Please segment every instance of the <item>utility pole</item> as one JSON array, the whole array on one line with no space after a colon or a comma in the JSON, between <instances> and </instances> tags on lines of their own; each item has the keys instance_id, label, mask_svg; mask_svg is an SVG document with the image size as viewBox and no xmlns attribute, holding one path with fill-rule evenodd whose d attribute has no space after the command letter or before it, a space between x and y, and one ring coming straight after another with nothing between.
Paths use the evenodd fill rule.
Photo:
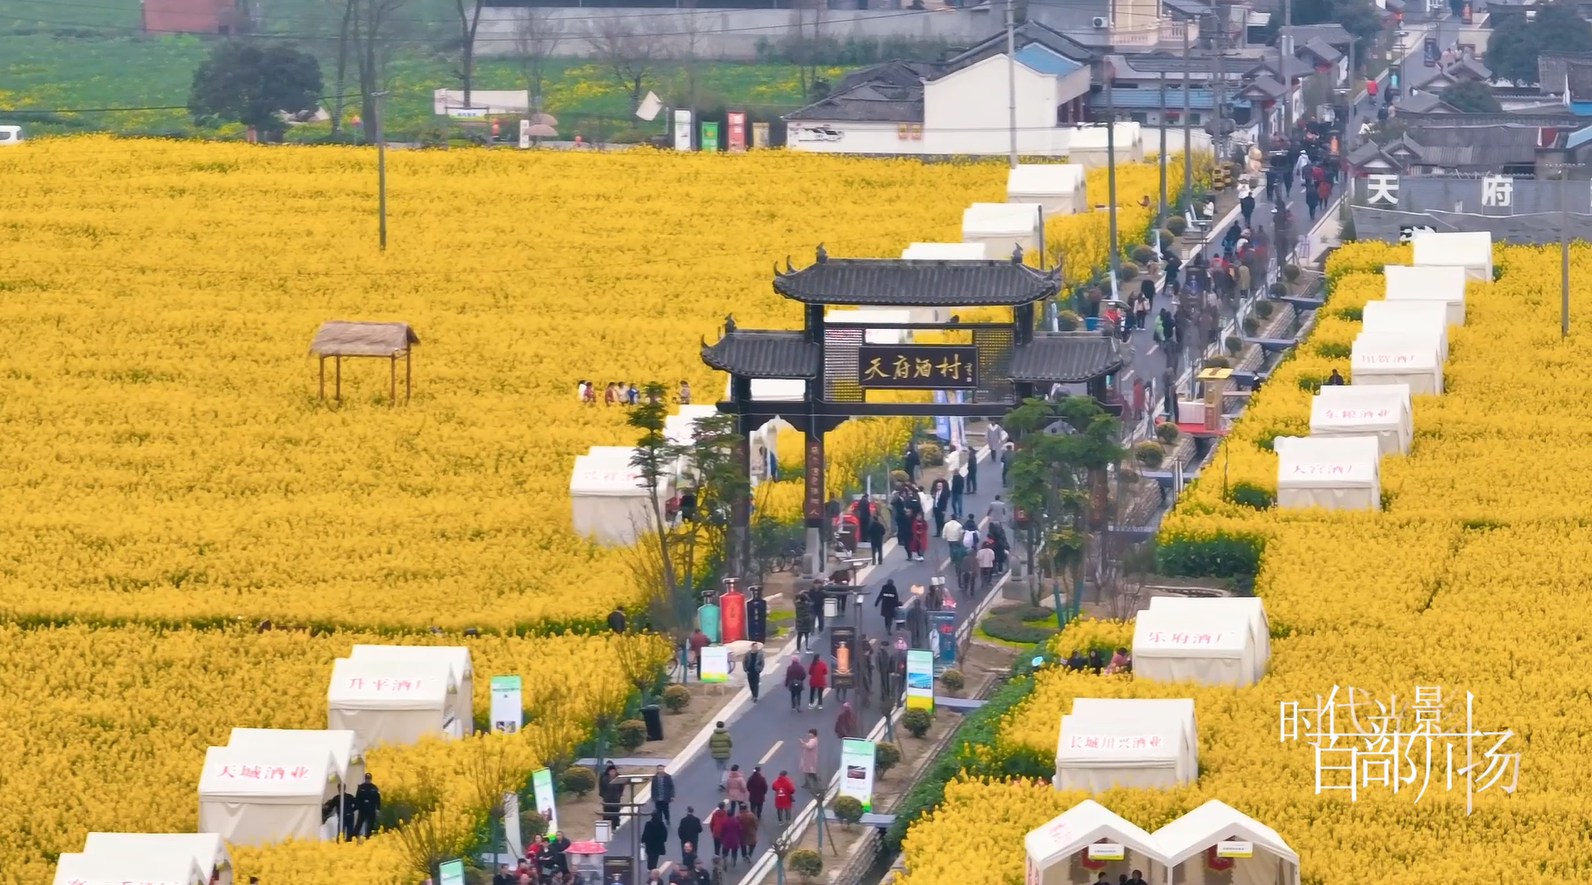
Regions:
<instances>
[{"instance_id":1,"label":"utility pole","mask_svg":"<svg viewBox=\"0 0 1592 885\"><path fill-rule=\"evenodd\" d=\"M1120 261L1118 243L1116 177L1115 168L1115 130L1116 116L1113 91L1114 65L1109 59L1104 63L1105 83L1105 94L1107 107L1108 201L1108 242L1112 292L1113 299L1118 298L1118 282L1120 274Z\"/></svg>"},{"instance_id":2,"label":"utility pole","mask_svg":"<svg viewBox=\"0 0 1592 885\"><path fill-rule=\"evenodd\" d=\"M1214 72L1213 109L1214 120L1213 137L1213 166L1221 160L1222 149L1226 142L1224 132L1224 111L1225 71L1223 38L1225 26L1218 13L1212 17L1215 24L1212 36L1214 56Z\"/></svg>"},{"instance_id":3,"label":"utility pole","mask_svg":"<svg viewBox=\"0 0 1592 885\"><path fill-rule=\"evenodd\" d=\"M1569 330L1569 285L1570 277L1568 223L1568 190L1569 168L1560 168L1561 233L1560 237L1561 265L1561 338L1567 338Z\"/></svg>"},{"instance_id":4,"label":"utility pole","mask_svg":"<svg viewBox=\"0 0 1592 885\"><path fill-rule=\"evenodd\" d=\"M1292 143L1293 115L1293 90L1292 79L1287 70L1287 61L1293 59L1293 50L1291 32L1291 12L1292 0L1283 0L1284 21L1279 46L1279 67L1285 87L1284 98L1284 136Z\"/></svg>"},{"instance_id":5,"label":"utility pole","mask_svg":"<svg viewBox=\"0 0 1592 885\"><path fill-rule=\"evenodd\" d=\"M1159 77L1159 142L1160 148L1158 153L1159 181L1159 205L1157 219L1157 231L1164 225L1167 218L1167 172L1166 159L1168 151L1166 118L1167 114L1166 91L1166 72L1162 71ZM1185 154L1187 157L1187 146L1185 146Z\"/></svg>"},{"instance_id":6,"label":"utility pole","mask_svg":"<svg viewBox=\"0 0 1592 885\"><path fill-rule=\"evenodd\" d=\"M1009 164L1012 169L1018 165L1017 127L1017 105L1015 91L1015 0L1006 0L1006 26L1009 98L1009 123L1010 145Z\"/></svg>"},{"instance_id":7,"label":"utility pole","mask_svg":"<svg viewBox=\"0 0 1592 885\"><path fill-rule=\"evenodd\" d=\"M382 100L389 92L381 91L373 93L373 107L378 159L378 182L379 242L381 251L385 251L387 236L386 187L384 141L382 111Z\"/></svg>"},{"instance_id":8,"label":"utility pole","mask_svg":"<svg viewBox=\"0 0 1592 885\"><path fill-rule=\"evenodd\" d=\"M1191 101L1190 91L1191 85L1190 40L1189 29L1192 21L1185 19L1182 37L1182 75L1183 109L1182 114L1184 153L1184 170L1183 192L1185 200L1192 200L1193 153L1191 135L1192 130L1190 109Z\"/></svg>"}]
</instances>

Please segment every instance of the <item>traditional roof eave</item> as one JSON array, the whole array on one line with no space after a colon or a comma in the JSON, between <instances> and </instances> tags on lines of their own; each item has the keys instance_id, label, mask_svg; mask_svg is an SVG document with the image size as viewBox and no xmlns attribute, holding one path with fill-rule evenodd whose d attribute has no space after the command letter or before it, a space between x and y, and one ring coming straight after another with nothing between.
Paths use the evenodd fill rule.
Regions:
<instances>
[{"instance_id":1,"label":"traditional roof eave","mask_svg":"<svg viewBox=\"0 0 1592 885\"><path fill-rule=\"evenodd\" d=\"M735 375L757 378L803 379L816 378L819 373L819 349L799 330L744 330L731 327L716 344L701 346L701 359L709 367Z\"/></svg>"},{"instance_id":2,"label":"traditional roof eave","mask_svg":"<svg viewBox=\"0 0 1592 885\"><path fill-rule=\"evenodd\" d=\"M1056 383L1069 384L1086 383L1119 371L1128 363L1130 356L1116 337L1096 332L1068 332L1056 333L1036 332L1031 342L1013 347L1009 368L1010 376L1014 381L1033 383Z\"/></svg>"},{"instance_id":3,"label":"traditional roof eave","mask_svg":"<svg viewBox=\"0 0 1592 885\"><path fill-rule=\"evenodd\" d=\"M773 287L777 294L804 303L866 306L937 307L1016 306L1030 304L1058 294L1061 286L1060 267L1047 271L1022 264L1019 255L1009 260L934 260L867 258L830 258L820 245L816 262L802 269L776 270Z\"/></svg>"}]
</instances>

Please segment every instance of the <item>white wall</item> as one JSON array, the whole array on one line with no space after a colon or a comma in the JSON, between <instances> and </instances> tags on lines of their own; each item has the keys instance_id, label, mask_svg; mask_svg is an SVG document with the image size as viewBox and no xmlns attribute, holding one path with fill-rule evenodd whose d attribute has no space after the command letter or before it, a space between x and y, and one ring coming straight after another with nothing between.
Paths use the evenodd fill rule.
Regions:
<instances>
[{"instance_id":1,"label":"white wall","mask_svg":"<svg viewBox=\"0 0 1592 885\"><path fill-rule=\"evenodd\" d=\"M1142 129L1145 155L1157 154L1161 149L1160 140L1160 131L1157 127L1147 126ZM1212 148L1211 137L1198 126L1193 126L1189 135L1195 151L1210 152ZM1183 131L1180 125L1175 127L1169 125L1166 131L1167 148L1174 154L1184 150Z\"/></svg>"},{"instance_id":2,"label":"white wall","mask_svg":"<svg viewBox=\"0 0 1592 885\"><path fill-rule=\"evenodd\" d=\"M924 153L940 154L1006 153L1010 144L1010 95L1008 66L1005 54L994 56L955 73L925 84ZM1061 103L1059 78L1043 74L1019 64L1015 66L1018 152L1032 156L1066 150L1067 134L1056 126L1057 107Z\"/></svg>"},{"instance_id":3,"label":"white wall","mask_svg":"<svg viewBox=\"0 0 1592 885\"><path fill-rule=\"evenodd\" d=\"M821 153L900 155L905 154L923 154L926 140L901 140L898 124L888 123L837 122L829 123L801 122L789 124L787 143L789 149ZM843 134L838 140L808 137L804 133L826 128Z\"/></svg>"}]
</instances>

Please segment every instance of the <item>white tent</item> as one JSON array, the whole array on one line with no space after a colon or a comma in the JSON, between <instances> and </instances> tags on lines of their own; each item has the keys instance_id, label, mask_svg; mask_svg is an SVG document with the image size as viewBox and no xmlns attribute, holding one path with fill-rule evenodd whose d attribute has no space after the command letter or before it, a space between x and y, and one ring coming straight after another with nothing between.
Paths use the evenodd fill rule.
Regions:
<instances>
[{"instance_id":1,"label":"white tent","mask_svg":"<svg viewBox=\"0 0 1592 885\"><path fill-rule=\"evenodd\" d=\"M1465 321L1465 300L1466 278L1464 269L1459 267L1384 265L1385 299L1391 302L1422 301L1435 301L1445 305L1447 312L1447 325L1463 325Z\"/></svg>"},{"instance_id":2,"label":"white tent","mask_svg":"<svg viewBox=\"0 0 1592 885\"><path fill-rule=\"evenodd\" d=\"M1356 338L1351 348L1351 383L1356 386L1393 384L1408 385L1411 395L1441 394L1443 390L1443 364L1439 354L1440 343L1435 336L1420 337L1412 334L1398 336L1380 335L1362 331Z\"/></svg>"},{"instance_id":3,"label":"white tent","mask_svg":"<svg viewBox=\"0 0 1592 885\"><path fill-rule=\"evenodd\" d=\"M213 833L116 833L92 832L87 835L82 854L91 857L107 857L112 859L180 856L186 854L194 859L203 877L201 881L209 884L214 876L215 885L232 885L232 863L229 851L220 835Z\"/></svg>"},{"instance_id":4,"label":"white tent","mask_svg":"<svg viewBox=\"0 0 1592 885\"><path fill-rule=\"evenodd\" d=\"M973 203L964 211L962 223L962 238L964 243L983 243L986 248L986 259L1009 260L1018 246L1025 252L1036 250L1041 226L1041 207L1034 203Z\"/></svg>"},{"instance_id":5,"label":"white tent","mask_svg":"<svg viewBox=\"0 0 1592 885\"><path fill-rule=\"evenodd\" d=\"M1408 300L1394 301L1379 300L1367 302L1362 311L1362 332L1382 336L1406 336L1423 337L1434 336L1438 338L1440 359L1446 360L1449 352L1447 306L1444 302L1433 300Z\"/></svg>"},{"instance_id":6,"label":"white tent","mask_svg":"<svg viewBox=\"0 0 1592 885\"><path fill-rule=\"evenodd\" d=\"M184 852L173 852L167 855L130 854L125 856L81 853L67 853L59 855L54 880L55 885L207 885L209 879L192 856Z\"/></svg>"},{"instance_id":7,"label":"white tent","mask_svg":"<svg viewBox=\"0 0 1592 885\"><path fill-rule=\"evenodd\" d=\"M1167 858L1166 885L1176 882L1189 885L1300 885L1299 856L1275 830L1217 800L1212 800L1158 829L1152 836ZM1248 843L1253 856L1232 858L1231 872L1216 874L1208 873L1205 855L1220 843L1233 842Z\"/></svg>"},{"instance_id":8,"label":"white tent","mask_svg":"<svg viewBox=\"0 0 1592 885\"><path fill-rule=\"evenodd\" d=\"M1193 701L1186 699L1164 700L1128 699L1075 699L1073 713L1062 717L1057 751L1054 784L1057 789L1082 789L1097 792L1116 787L1170 788L1192 782L1198 773Z\"/></svg>"},{"instance_id":9,"label":"white tent","mask_svg":"<svg viewBox=\"0 0 1592 885\"><path fill-rule=\"evenodd\" d=\"M1277 505L1284 508L1305 508L1316 506L1328 509L1380 509L1379 457L1380 449L1377 437L1367 435L1344 437L1276 437L1273 446L1279 457L1277 492Z\"/></svg>"},{"instance_id":10,"label":"white tent","mask_svg":"<svg viewBox=\"0 0 1592 885\"><path fill-rule=\"evenodd\" d=\"M354 644L348 657L356 661L401 662L427 665L436 662L446 664L457 691L449 708L467 732L473 721L473 667L470 649L465 646L390 645Z\"/></svg>"},{"instance_id":11,"label":"white tent","mask_svg":"<svg viewBox=\"0 0 1592 885\"><path fill-rule=\"evenodd\" d=\"M986 256L982 243L916 242L912 242L903 252L900 258L914 260L984 260Z\"/></svg>"},{"instance_id":12,"label":"white tent","mask_svg":"<svg viewBox=\"0 0 1592 885\"><path fill-rule=\"evenodd\" d=\"M586 455L576 457L569 486L573 527L578 535L594 537L599 543L620 546L633 544L640 531L647 531L654 523L649 514L652 507L650 493L643 485L639 472L629 463L634 451L631 447L598 446L590 449ZM659 503L671 497L672 489L659 489Z\"/></svg>"},{"instance_id":13,"label":"white tent","mask_svg":"<svg viewBox=\"0 0 1592 885\"><path fill-rule=\"evenodd\" d=\"M1069 132L1068 156L1071 161L1089 168L1108 166L1108 132L1104 125L1080 125ZM1144 140L1141 125L1135 122L1118 122L1114 134L1116 163L1142 162L1144 158Z\"/></svg>"},{"instance_id":14,"label":"white tent","mask_svg":"<svg viewBox=\"0 0 1592 885\"><path fill-rule=\"evenodd\" d=\"M883 324L908 324L914 321L910 310L857 309L831 309L826 312L824 320L826 324L878 325ZM869 329L864 332L864 344L901 344L911 340L911 329Z\"/></svg>"},{"instance_id":15,"label":"white tent","mask_svg":"<svg viewBox=\"0 0 1592 885\"><path fill-rule=\"evenodd\" d=\"M1258 680L1264 669L1264 661L1259 659L1248 617L1242 613L1209 611L1196 614L1186 611L1163 609L1154 611L1146 609L1137 613L1132 649L1134 677L1163 682L1191 681L1204 685L1248 686Z\"/></svg>"},{"instance_id":16,"label":"white tent","mask_svg":"<svg viewBox=\"0 0 1592 885\"><path fill-rule=\"evenodd\" d=\"M1150 603L1150 611L1183 611L1200 617L1207 612L1220 612L1225 618L1230 612L1242 617L1248 622L1257 656L1262 665L1269 659L1269 625L1262 600L1258 597L1212 597L1206 598L1184 597L1153 597Z\"/></svg>"},{"instance_id":17,"label":"white tent","mask_svg":"<svg viewBox=\"0 0 1592 885\"><path fill-rule=\"evenodd\" d=\"M1025 835L1026 872L1025 885L1068 885L1092 881L1102 871L1111 882L1137 868L1146 875L1148 881L1155 882L1169 866L1166 856L1152 835L1092 800L1086 800ZM1090 846L1102 842L1123 846L1122 860L1108 860L1102 869L1092 870L1082 866Z\"/></svg>"},{"instance_id":18,"label":"white tent","mask_svg":"<svg viewBox=\"0 0 1592 885\"><path fill-rule=\"evenodd\" d=\"M266 753L273 753L301 748L307 751L331 753L333 760L332 774L336 782L328 784L327 799L335 798L341 792L353 793L364 777L364 761L356 747L357 737L352 730L308 730L233 728L228 743L229 748ZM322 823L322 839L335 840L338 834L338 818L334 817Z\"/></svg>"},{"instance_id":19,"label":"white tent","mask_svg":"<svg viewBox=\"0 0 1592 885\"><path fill-rule=\"evenodd\" d=\"M1375 435L1378 439L1381 454L1407 454L1413 439L1413 425L1409 386L1405 384L1372 384L1355 386L1343 385L1324 385L1312 400L1310 431L1312 437Z\"/></svg>"},{"instance_id":20,"label":"white tent","mask_svg":"<svg viewBox=\"0 0 1592 885\"><path fill-rule=\"evenodd\" d=\"M1038 203L1048 217L1071 214L1090 210L1086 189L1086 170L1081 164L1019 164L1009 171L1007 189L1008 203Z\"/></svg>"},{"instance_id":21,"label":"white tent","mask_svg":"<svg viewBox=\"0 0 1592 885\"><path fill-rule=\"evenodd\" d=\"M716 405L684 405L678 407L678 411L666 417L663 432L667 441L679 445L690 445L696 438L696 423L699 419L718 414Z\"/></svg>"},{"instance_id":22,"label":"white tent","mask_svg":"<svg viewBox=\"0 0 1592 885\"><path fill-rule=\"evenodd\" d=\"M1491 233L1487 231L1417 232L1412 235L1413 251L1413 263L1418 266L1462 267L1469 279L1491 282L1493 278L1492 243Z\"/></svg>"},{"instance_id":23,"label":"white tent","mask_svg":"<svg viewBox=\"0 0 1592 885\"><path fill-rule=\"evenodd\" d=\"M293 838L311 840L321 838L321 808L330 787L335 788L335 763L330 752L299 749L265 751L228 747L210 747L207 752L198 788L199 807L198 830L219 835L229 843L256 845Z\"/></svg>"},{"instance_id":24,"label":"white tent","mask_svg":"<svg viewBox=\"0 0 1592 885\"><path fill-rule=\"evenodd\" d=\"M462 728L452 713L457 686L446 663L440 660L420 661L366 660L338 659L334 664L328 691L328 728L354 730L360 752L378 744L406 745L416 743L425 735L457 734Z\"/></svg>"}]
</instances>

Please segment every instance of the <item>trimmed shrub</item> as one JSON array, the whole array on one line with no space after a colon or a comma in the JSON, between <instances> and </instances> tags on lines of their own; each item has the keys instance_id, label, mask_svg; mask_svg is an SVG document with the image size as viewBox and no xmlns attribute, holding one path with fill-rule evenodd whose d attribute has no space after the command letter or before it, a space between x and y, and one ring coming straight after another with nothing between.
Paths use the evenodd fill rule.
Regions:
<instances>
[{"instance_id":1,"label":"trimmed shrub","mask_svg":"<svg viewBox=\"0 0 1592 885\"><path fill-rule=\"evenodd\" d=\"M1160 441L1165 445L1171 445L1176 442L1180 434L1178 427L1170 421L1166 421L1156 425L1155 430L1155 434Z\"/></svg>"},{"instance_id":2,"label":"trimmed shrub","mask_svg":"<svg viewBox=\"0 0 1592 885\"><path fill-rule=\"evenodd\" d=\"M1281 298L1289 295L1289 290L1285 284L1281 282L1274 282L1268 289L1269 295L1274 298Z\"/></svg>"},{"instance_id":3,"label":"trimmed shrub","mask_svg":"<svg viewBox=\"0 0 1592 885\"><path fill-rule=\"evenodd\" d=\"M1144 265L1148 264L1153 261L1158 257L1153 248L1148 245L1141 244L1134 247L1131 251L1131 259L1139 264Z\"/></svg>"},{"instance_id":4,"label":"trimmed shrub","mask_svg":"<svg viewBox=\"0 0 1592 885\"><path fill-rule=\"evenodd\" d=\"M1263 319L1268 319L1274 314L1274 305L1268 301L1262 300L1256 302L1253 307L1254 314Z\"/></svg>"},{"instance_id":5,"label":"trimmed shrub","mask_svg":"<svg viewBox=\"0 0 1592 885\"><path fill-rule=\"evenodd\" d=\"M1076 312L1069 310L1063 310L1058 313L1058 324L1061 331L1074 331L1080 328L1083 324L1083 320Z\"/></svg>"},{"instance_id":6,"label":"trimmed shrub","mask_svg":"<svg viewBox=\"0 0 1592 885\"><path fill-rule=\"evenodd\" d=\"M883 741L876 743L876 772L882 774L900 763L902 756L900 749L896 744Z\"/></svg>"},{"instance_id":7,"label":"trimmed shrub","mask_svg":"<svg viewBox=\"0 0 1592 885\"><path fill-rule=\"evenodd\" d=\"M1282 275L1285 280L1290 283L1296 282L1299 278L1302 272L1300 267L1292 263L1288 263L1282 269Z\"/></svg>"},{"instance_id":8,"label":"trimmed shrub","mask_svg":"<svg viewBox=\"0 0 1592 885\"><path fill-rule=\"evenodd\" d=\"M664 689L661 695L662 704L668 712L676 714L683 712L690 705L692 698L691 693L686 686L678 684L671 684Z\"/></svg>"},{"instance_id":9,"label":"trimmed shrub","mask_svg":"<svg viewBox=\"0 0 1592 885\"><path fill-rule=\"evenodd\" d=\"M805 881L810 881L822 873L824 865L822 856L816 851L809 849L798 849L791 852L786 861L791 870Z\"/></svg>"},{"instance_id":10,"label":"trimmed shrub","mask_svg":"<svg viewBox=\"0 0 1592 885\"><path fill-rule=\"evenodd\" d=\"M1167 229L1175 236L1180 236L1186 232L1188 226L1186 218L1181 215L1172 215L1167 221Z\"/></svg>"},{"instance_id":11,"label":"trimmed shrub","mask_svg":"<svg viewBox=\"0 0 1592 885\"><path fill-rule=\"evenodd\" d=\"M1230 355L1235 357L1242 351L1244 344L1242 337L1235 335L1230 335L1225 338L1224 342L1225 348ZM1248 324L1251 320L1246 319L1245 323Z\"/></svg>"},{"instance_id":12,"label":"trimmed shrub","mask_svg":"<svg viewBox=\"0 0 1592 885\"><path fill-rule=\"evenodd\" d=\"M572 766L564 771L559 779L559 791L574 795L578 800L595 789L597 785L597 777L590 769L583 766Z\"/></svg>"},{"instance_id":13,"label":"trimmed shrub","mask_svg":"<svg viewBox=\"0 0 1592 885\"><path fill-rule=\"evenodd\" d=\"M1161 541L1156 548L1157 570L1163 574L1175 576L1228 578L1251 577L1257 573L1265 542L1259 535L1219 532L1208 536L1177 536Z\"/></svg>"},{"instance_id":14,"label":"trimmed shrub","mask_svg":"<svg viewBox=\"0 0 1592 885\"><path fill-rule=\"evenodd\" d=\"M939 678L942 685L947 689L953 691L959 691L963 689L965 685L965 679L963 674L959 669L953 668L948 668L941 673Z\"/></svg>"},{"instance_id":15,"label":"trimmed shrub","mask_svg":"<svg viewBox=\"0 0 1592 885\"><path fill-rule=\"evenodd\" d=\"M1136 444L1133 449L1133 459L1148 469L1158 469L1164 462L1165 452L1160 443L1150 440L1145 440Z\"/></svg>"},{"instance_id":16,"label":"trimmed shrub","mask_svg":"<svg viewBox=\"0 0 1592 885\"><path fill-rule=\"evenodd\" d=\"M913 737L921 739L932 725L932 715L927 709L913 708L905 711L902 717L902 724Z\"/></svg>"},{"instance_id":17,"label":"trimmed shrub","mask_svg":"<svg viewBox=\"0 0 1592 885\"><path fill-rule=\"evenodd\" d=\"M646 727L644 721L637 719L627 719L618 724L615 731L615 742L618 747L628 751L641 746L646 741Z\"/></svg>"},{"instance_id":18,"label":"trimmed shrub","mask_svg":"<svg viewBox=\"0 0 1592 885\"><path fill-rule=\"evenodd\" d=\"M1268 490L1247 482L1240 481L1234 484L1229 491L1228 497L1231 502L1241 506L1245 506L1258 510L1266 510L1275 505L1275 495Z\"/></svg>"},{"instance_id":19,"label":"trimmed shrub","mask_svg":"<svg viewBox=\"0 0 1592 885\"><path fill-rule=\"evenodd\" d=\"M834 801L832 806L836 816L843 824L850 826L859 822L863 814L863 808L860 800L852 796L839 796Z\"/></svg>"},{"instance_id":20,"label":"trimmed shrub","mask_svg":"<svg viewBox=\"0 0 1592 885\"><path fill-rule=\"evenodd\" d=\"M1008 642L1027 645L1041 643L1047 640L1058 632L1055 627L1027 623L1008 615L993 614L985 618L981 625L985 633L993 638Z\"/></svg>"}]
</instances>

